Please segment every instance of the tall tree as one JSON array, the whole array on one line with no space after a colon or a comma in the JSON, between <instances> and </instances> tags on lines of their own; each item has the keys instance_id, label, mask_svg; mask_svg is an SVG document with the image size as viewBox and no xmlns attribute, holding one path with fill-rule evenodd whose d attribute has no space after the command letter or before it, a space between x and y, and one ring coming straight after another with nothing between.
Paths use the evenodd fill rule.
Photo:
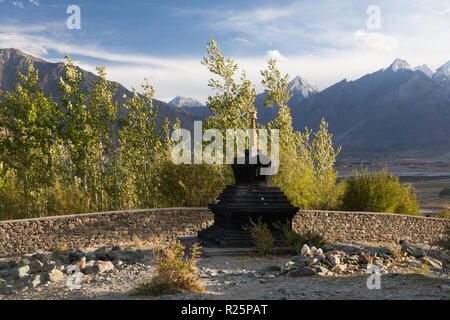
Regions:
<instances>
[{"instance_id":1,"label":"tall tree","mask_svg":"<svg viewBox=\"0 0 450 320\"><path fill-rule=\"evenodd\" d=\"M0 105L0 162L8 169L13 170L22 188L24 200L24 212L26 217L30 217L30 195L44 191L46 197L45 191L53 182L53 172L52 151L55 141L55 135L58 125L56 119L58 115L58 109L51 97L46 98L41 89L37 85L39 79L38 72L28 59L27 74L18 73L18 80L13 91L3 94Z\"/></svg>"},{"instance_id":2,"label":"tall tree","mask_svg":"<svg viewBox=\"0 0 450 320\"><path fill-rule=\"evenodd\" d=\"M279 171L272 181L282 189L293 203L303 209L331 209L337 207L337 194L339 190L336 186L337 174L333 167L340 148L335 150L332 143L332 136L328 131L328 124L322 119L319 130L315 133L305 127L305 132L294 132L292 125L292 118L287 104L292 95L288 88L288 74L282 77L274 59L270 59L266 70L261 71L262 83L265 87L266 96L264 103L266 107L279 107L276 118L268 124L269 130L278 129L280 137L280 164Z\"/></svg>"},{"instance_id":3,"label":"tall tree","mask_svg":"<svg viewBox=\"0 0 450 320\"><path fill-rule=\"evenodd\" d=\"M225 58L221 52L218 44L211 35L210 41L206 47L208 55L202 59L202 64L208 67L210 72L220 79L211 78L207 84L216 94L208 96L207 105L214 116L205 119L205 128L215 128L220 130L231 129L247 129L249 124L248 115L249 108L252 104L256 95L255 89L247 78L245 70L241 72L240 82L236 82L234 78L238 69L238 65L230 58Z\"/></svg>"},{"instance_id":4,"label":"tall tree","mask_svg":"<svg viewBox=\"0 0 450 320\"><path fill-rule=\"evenodd\" d=\"M118 185L118 160L119 156L118 137L118 116L119 106L118 102L114 100L114 96L117 91L117 83L111 83L106 78L106 71L105 67L97 67L98 77L93 88L90 92L89 103L93 127L93 133L97 139L96 143L97 149L95 165L97 163L99 184L98 188L99 196L99 210L103 210L104 206L104 190L113 199L114 205L114 210L118 209L119 186Z\"/></svg>"},{"instance_id":5,"label":"tall tree","mask_svg":"<svg viewBox=\"0 0 450 320\"><path fill-rule=\"evenodd\" d=\"M136 207L156 207L159 203L158 187L159 185L158 166L166 155L168 145L168 122L166 118L163 128L163 134L158 129L155 120L159 109L153 105L154 88L146 80L142 85L143 93L141 97L134 88L132 97L128 97L124 106L128 113L126 121L123 121L123 128L119 136L121 157L124 168L128 177L132 177L133 181L132 186L134 193L132 204Z\"/></svg>"},{"instance_id":6,"label":"tall tree","mask_svg":"<svg viewBox=\"0 0 450 320\"><path fill-rule=\"evenodd\" d=\"M64 68L66 72L63 78L61 78L57 86L61 94L61 108L65 114L63 122L64 126L62 131L62 135L68 151L72 168L72 174L80 178L84 189L84 193L86 209L89 210L91 205L88 182L89 161L96 139L94 133L93 121L86 104L86 95L81 87L82 81L82 74L73 63L72 59L66 54L66 61Z\"/></svg>"}]
</instances>

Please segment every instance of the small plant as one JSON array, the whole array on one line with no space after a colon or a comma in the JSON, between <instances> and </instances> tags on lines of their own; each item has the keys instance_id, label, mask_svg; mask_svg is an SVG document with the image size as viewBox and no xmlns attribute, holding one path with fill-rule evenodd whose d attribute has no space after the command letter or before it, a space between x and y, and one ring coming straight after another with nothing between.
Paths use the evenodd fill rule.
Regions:
<instances>
[{"instance_id":1,"label":"small plant","mask_svg":"<svg viewBox=\"0 0 450 320\"><path fill-rule=\"evenodd\" d=\"M140 284L135 290L135 294L142 295L150 295L157 296L165 294L173 294L180 290L186 290L192 292L200 292L204 290L203 286L198 277L196 265L198 261L200 247L197 243L192 246L190 257L185 257L185 246L177 240L170 240L168 246L163 245L161 239L155 243L153 251L155 256L156 270L156 275L148 282Z\"/></svg>"},{"instance_id":2,"label":"small plant","mask_svg":"<svg viewBox=\"0 0 450 320\"><path fill-rule=\"evenodd\" d=\"M320 234L312 232L313 231L308 231L302 234L295 232L291 227L291 226L288 220L285 224L278 221L274 225L274 227L283 232L285 237L284 244L294 254L299 254L304 244L318 248L322 248L326 242L324 238Z\"/></svg>"},{"instance_id":3,"label":"small plant","mask_svg":"<svg viewBox=\"0 0 450 320\"><path fill-rule=\"evenodd\" d=\"M392 256L395 262L399 263L403 261L403 255L401 249L402 248L396 247L391 247L389 248L392 254Z\"/></svg>"},{"instance_id":4,"label":"small plant","mask_svg":"<svg viewBox=\"0 0 450 320\"><path fill-rule=\"evenodd\" d=\"M69 249L69 248L66 242L60 242L57 247L53 248L52 251L64 251Z\"/></svg>"},{"instance_id":5,"label":"small plant","mask_svg":"<svg viewBox=\"0 0 450 320\"><path fill-rule=\"evenodd\" d=\"M305 240L305 244L306 244L311 247L313 246L317 248L322 248L326 243L325 239L320 234L312 232L313 231L308 231L304 233L303 236Z\"/></svg>"},{"instance_id":6,"label":"small plant","mask_svg":"<svg viewBox=\"0 0 450 320\"><path fill-rule=\"evenodd\" d=\"M299 254L303 246L304 242L304 238L293 230L292 229L290 224L288 220L286 223L282 223L279 221L274 224L274 227L283 232L285 238L283 244L285 246L294 254Z\"/></svg>"},{"instance_id":7,"label":"small plant","mask_svg":"<svg viewBox=\"0 0 450 320\"><path fill-rule=\"evenodd\" d=\"M253 238L253 242L258 250L259 255L263 256L273 252L275 245L275 239L271 233L267 225L261 221L261 217L259 217L258 222L259 223L255 223L250 217L250 225L244 226L244 231L249 231Z\"/></svg>"},{"instance_id":8,"label":"small plant","mask_svg":"<svg viewBox=\"0 0 450 320\"><path fill-rule=\"evenodd\" d=\"M446 205L442 207L442 211L438 213L437 217L440 218L449 219L450 217L450 207L447 205Z\"/></svg>"},{"instance_id":9,"label":"small plant","mask_svg":"<svg viewBox=\"0 0 450 320\"><path fill-rule=\"evenodd\" d=\"M368 264L372 264L373 260L374 260L375 256L371 256L370 253L363 252L361 253L367 263Z\"/></svg>"}]
</instances>

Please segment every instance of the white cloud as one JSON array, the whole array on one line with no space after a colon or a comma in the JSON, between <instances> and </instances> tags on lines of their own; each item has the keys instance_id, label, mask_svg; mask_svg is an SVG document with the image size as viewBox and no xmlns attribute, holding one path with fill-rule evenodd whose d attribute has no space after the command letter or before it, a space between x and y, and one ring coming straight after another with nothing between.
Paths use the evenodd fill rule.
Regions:
<instances>
[{"instance_id":1,"label":"white cloud","mask_svg":"<svg viewBox=\"0 0 450 320\"><path fill-rule=\"evenodd\" d=\"M39 1L37 0L30 0L28 1L36 6L39 6Z\"/></svg>"},{"instance_id":2,"label":"white cloud","mask_svg":"<svg viewBox=\"0 0 450 320\"><path fill-rule=\"evenodd\" d=\"M12 1L12 4L17 7L22 8L24 8L24 6L22 2L20 1Z\"/></svg>"},{"instance_id":3,"label":"white cloud","mask_svg":"<svg viewBox=\"0 0 450 320\"><path fill-rule=\"evenodd\" d=\"M279 51L280 50L268 50L266 56L267 59L274 59L278 61L284 61L288 60L287 58L282 55Z\"/></svg>"},{"instance_id":4,"label":"white cloud","mask_svg":"<svg viewBox=\"0 0 450 320\"><path fill-rule=\"evenodd\" d=\"M112 52L94 45L66 43L35 34L5 33L0 32L0 47L13 47L39 57L46 58L49 50L54 50L61 54L61 61L65 53L76 55L76 64L89 71L95 72L95 66L88 60L95 58L99 64L107 66L108 79L119 82L130 89L134 87L139 90L144 78L148 78L155 88L156 92L156 98L168 101L178 94L195 98L204 103L210 91L207 85L208 80L211 76L207 69L200 64L201 56L195 57L181 57L175 58ZM410 52L406 44L404 48L399 46L391 52L381 50L368 50L364 47L357 47L350 50L327 50L319 54L282 55L279 50L269 50L265 55L243 56L237 56L231 57L237 62L241 68L245 69L249 78L256 87L258 92L262 92L260 70L266 68L268 57L277 58L281 73L289 73L291 78L297 75L301 75L321 90L343 79L354 80L368 73L374 72L391 64L395 57L405 58L412 65L428 64L432 68L436 68L443 64L448 58L443 59L441 51L422 52L418 50ZM33 26L22 26L23 30L33 29Z\"/></svg>"},{"instance_id":5,"label":"white cloud","mask_svg":"<svg viewBox=\"0 0 450 320\"><path fill-rule=\"evenodd\" d=\"M437 5L428 11L420 8L421 2L413 1L417 10L412 13L412 6L394 8L395 4L383 5L381 0L383 28L377 32L365 31L366 17L365 8L358 13L347 12L344 4L333 2L323 4L300 2L280 8L273 6L251 10L217 11L197 10L193 13L202 15L195 27L199 29L217 31L226 39L226 35L232 34L231 42L224 42L223 47L227 49L241 43L250 45L255 53L231 57L246 71L249 78L262 92L260 70L266 67L268 57L276 58L281 71L291 76L302 75L321 90L345 78L352 80L390 65L396 57L404 58L413 66L427 64L434 70L450 59L450 28L447 8ZM113 52L94 43L83 43L43 34L51 33L52 27L39 26L11 24L0 26L0 47L14 47L36 56L46 58L49 51L57 51L62 57L66 53L76 56L79 67L95 72L92 58L107 67L108 78L119 82L129 88L140 88L143 78L147 77L155 87L157 98L167 101L176 95L191 96L204 102L210 91L206 84L210 75L205 67L200 64L201 56L191 57L174 57L134 54L130 52ZM179 11L179 15L188 13Z\"/></svg>"},{"instance_id":6,"label":"white cloud","mask_svg":"<svg viewBox=\"0 0 450 320\"><path fill-rule=\"evenodd\" d=\"M231 40L235 41L245 43L247 44L251 42L248 40L248 39L240 37L236 37Z\"/></svg>"},{"instance_id":7,"label":"white cloud","mask_svg":"<svg viewBox=\"0 0 450 320\"><path fill-rule=\"evenodd\" d=\"M385 51L390 52L394 50L398 45L398 40L391 36L376 32L366 32L359 30L354 33L354 38L358 46L359 46L365 49L371 49L381 51Z\"/></svg>"}]
</instances>

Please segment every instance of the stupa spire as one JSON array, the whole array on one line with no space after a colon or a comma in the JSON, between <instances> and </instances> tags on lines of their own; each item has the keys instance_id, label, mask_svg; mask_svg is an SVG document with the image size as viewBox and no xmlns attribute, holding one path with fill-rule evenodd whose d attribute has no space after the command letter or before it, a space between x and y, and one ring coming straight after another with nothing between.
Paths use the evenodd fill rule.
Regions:
<instances>
[{"instance_id":1,"label":"stupa spire","mask_svg":"<svg viewBox=\"0 0 450 320\"><path fill-rule=\"evenodd\" d=\"M257 112L253 103L252 105L249 109L250 127L249 125L250 132L250 136L249 147L250 151L256 152L258 148L258 144L257 141L258 139L256 131L256 126Z\"/></svg>"}]
</instances>

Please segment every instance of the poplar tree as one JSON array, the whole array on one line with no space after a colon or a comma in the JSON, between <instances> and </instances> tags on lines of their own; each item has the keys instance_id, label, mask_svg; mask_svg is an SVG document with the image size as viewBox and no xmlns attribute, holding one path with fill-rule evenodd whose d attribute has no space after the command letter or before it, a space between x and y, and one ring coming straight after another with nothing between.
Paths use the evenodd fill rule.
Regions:
<instances>
[{"instance_id":1,"label":"poplar tree","mask_svg":"<svg viewBox=\"0 0 450 320\"><path fill-rule=\"evenodd\" d=\"M98 77L94 84L93 88L90 92L89 100L90 112L92 120L92 132L96 139L95 144L95 160L91 165L93 169L93 176L95 183L99 211L104 209L105 196L104 191L112 198L114 203L113 208L117 211L119 198L118 165L119 152L118 143L118 118L119 104L114 100L114 96L117 91L117 83L111 83L106 78L106 71L105 67L97 67Z\"/></svg>"},{"instance_id":2,"label":"poplar tree","mask_svg":"<svg viewBox=\"0 0 450 320\"><path fill-rule=\"evenodd\" d=\"M24 213L26 217L30 217L30 209L31 197L43 192L46 201L48 197L47 191L54 181L52 151L55 141L55 133L58 125L56 121L57 113L57 107L51 97L46 98L41 90L37 85L39 79L38 72L33 66L30 60L27 60L27 74L18 73L14 90L3 95L0 104L0 161L6 169L13 171L21 187L24 200Z\"/></svg>"},{"instance_id":3,"label":"poplar tree","mask_svg":"<svg viewBox=\"0 0 450 320\"><path fill-rule=\"evenodd\" d=\"M216 78L211 78L207 85L216 93L208 96L207 105L210 110L214 115L204 120L205 128L214 128L225 131L225 129L240 129L247 130L249 125L248 110L254 100L256 95L256 91L249 80L247 79L246 72L242 71L240 78L240 82L235 81L234 78L238 69L238 65L230 58L225 58L222 54L219 46L212 36L206 47L208 55L204 57L201 63L207 67L210 72L216 76Z\"/></svg>"},{"instance_id":4,"label":"poplar tree","mask_svg":"<svg viewBox=\"0 0 450 320\"><path fill-rule=\"evenodd\" d=\"M162 133L157 127L155 120L158 113L158 108L153 103L154 89L149 83L146 78L142 86L143 91L142 96L133 88L133 96L128 97L124 106L127 112L126 119L122 119L123 128L119 135L121 158L122 164L127 176L133 180L132 184L127 185L133 189L133 199L131 202L132 207L156 207L160 202L160 198L158 192L159 182L158 167L161 163L162 159L167 155L169 139L168 138L169 124L167 119L165 119Z\"/></svg>"},{"instance_id":5,"label":"poplar tree","mask_svg":"<svg viewBox=\"0 0 450 320\"><path fill-rule=\"evenodd\" d=\"M319 129L315 134L306 127L304 132L294 132L292 125L292 119L288 102L292 95L288 88L288 74L282 77L274 59L270 59L266 70L261 70L262 83L265 87L266 97L264 101L265 106L270 108L275 106L279 107L276 118L268 123L269 130L278 129L280 137L280 164L278 172L273 179L274 184L278 185L286 194L291 201L302 209L332 209L337 207L337 194L339 190L336 186L337 173L333 167L340 148L335 150L332 143L332 135L328 133L328 124L322 119Z\"/></svg>"},{"instance_id":6,"label":"poplar tree","mask_svg":"<svg viewBox=\"0 0 450 320\"><path fill-rule=\"evenodd\" d=\"M64 77L60 79L57 85L61 95L61 107L65 115L62 122L64 125L62 132L62 136L70 158L70 163L72 176L80 177L84 191L86 211L91 208L91 200L88 183L89 158L92 154L92 151L95 141L94 129L92 125L92 118L86 105L86 96L82 88L82 74L73 63L72 59L66 54L66 62L64 65L65 73Z\"/></svg>"}]
</instances>

